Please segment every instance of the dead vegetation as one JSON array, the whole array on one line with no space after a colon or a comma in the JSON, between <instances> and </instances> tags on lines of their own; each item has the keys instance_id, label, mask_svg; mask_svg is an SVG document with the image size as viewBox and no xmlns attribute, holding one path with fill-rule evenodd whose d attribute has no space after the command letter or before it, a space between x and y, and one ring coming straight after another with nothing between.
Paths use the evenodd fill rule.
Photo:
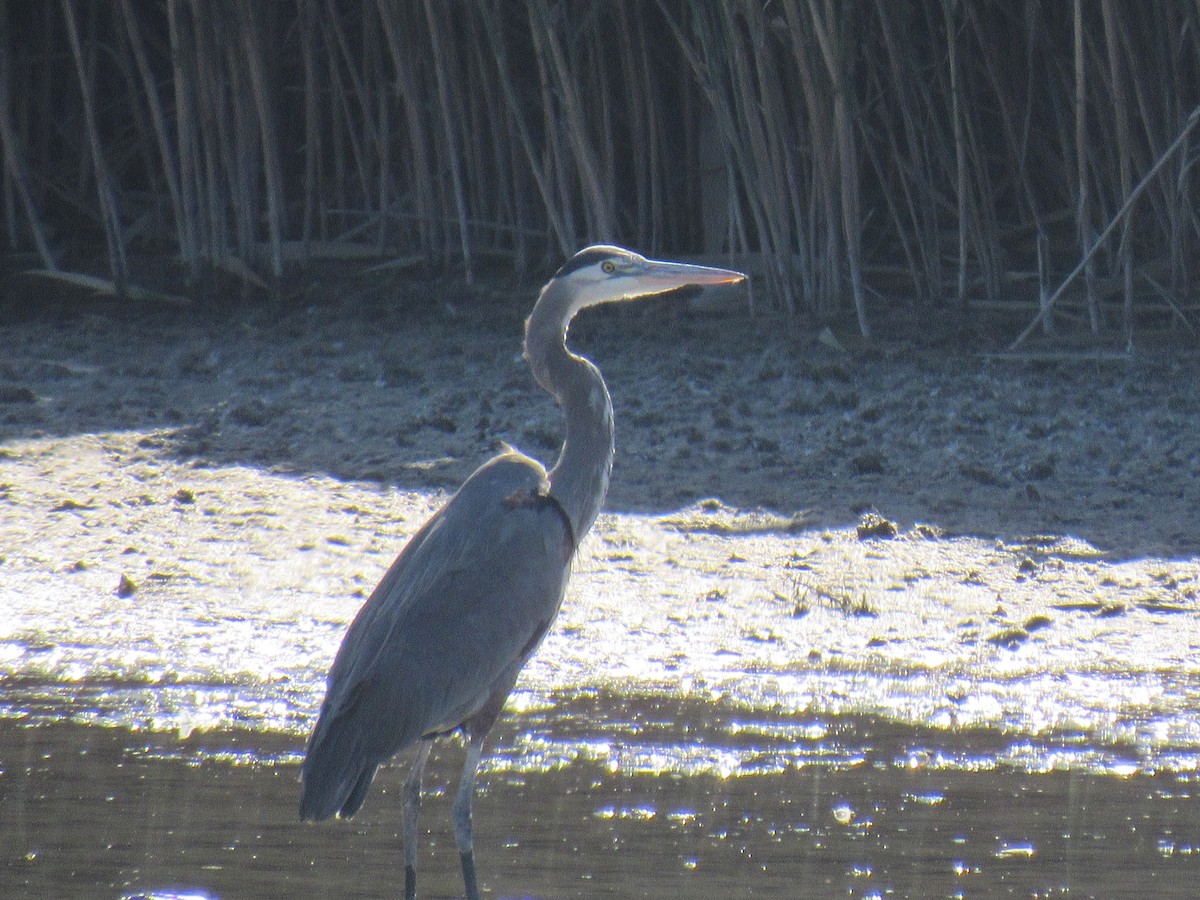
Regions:
<instances>
[{"instance_id":1,"label":"dead vegetation","mask_svg":"<svg viewBox=\"0 0 1200 900\"><path fill-rule=\"evenodd\" d=\"M295 290L288 273L316 259L402 268L543 271L587 241L614 240L655 252L734 256L757 275L757 296L781 307L832 321L844 315L867 335L885 310L905 307L920 326L968 308L1006 313L1001 340L1043 332L1111 336L1122 346L1139 330L1168 328L1195 340L1197 209L1193 143L1200 93L1200 14L1194 4L1168 0L1151 16L1117 2L833 3L816 0L614 3L591 0L362 0L358 3L202 4L179 0L125 0L107 5L60 0L21 16L7 6L0 14L0 196L13 271L36 269L72 289L152 301L279 297Z\"/></svg>"}]
</instances>

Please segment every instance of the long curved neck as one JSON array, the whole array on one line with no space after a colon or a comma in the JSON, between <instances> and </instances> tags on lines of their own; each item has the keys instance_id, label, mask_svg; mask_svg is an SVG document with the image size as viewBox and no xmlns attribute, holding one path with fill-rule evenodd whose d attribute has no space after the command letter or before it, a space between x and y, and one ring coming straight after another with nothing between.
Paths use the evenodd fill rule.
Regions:
<instances>
[{"instance_id":1,"label":"long curved neck","mask_svg":"<svg viewBox=\"0 0 1200 900\"><path fill-rule=\"evenodd\" d=\"M574 528L576 542L581 541L596 519L607 493L614 452L614 430L611 400L599 370L589 361L570 352L565 345L566 332L571 319L579 309L568 291L564 291L558 282L551 281L543 290L526 324L525 355L539 384L554 397L565 417L565 438L558 460L549 474L551 492L567 514Z\"/></svg>"}]
</instances>

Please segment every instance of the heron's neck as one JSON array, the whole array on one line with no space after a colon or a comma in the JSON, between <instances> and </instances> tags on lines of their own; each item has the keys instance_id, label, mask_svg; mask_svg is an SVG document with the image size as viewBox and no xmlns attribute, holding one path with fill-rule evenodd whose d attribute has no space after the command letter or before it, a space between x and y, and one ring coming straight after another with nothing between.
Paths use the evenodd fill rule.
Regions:
<instances>
[{"instance_id":1,"label":"heron's neck","mask_svg":"<svg viewBox=\"0 0 1200 900\"><path fill-rule=\"evenodd\" d=\"M558 460L549 474L551 491L571 520L578 543L594 523L607 493L614 452L614 430L611 400L599 370L589 361L570 352L565 346L566 328L576 311L569 294L552 281L543 291L526 324L525 355L539 384L555 398L565 417L565 439Z\"/></svg>"}]
</instances>

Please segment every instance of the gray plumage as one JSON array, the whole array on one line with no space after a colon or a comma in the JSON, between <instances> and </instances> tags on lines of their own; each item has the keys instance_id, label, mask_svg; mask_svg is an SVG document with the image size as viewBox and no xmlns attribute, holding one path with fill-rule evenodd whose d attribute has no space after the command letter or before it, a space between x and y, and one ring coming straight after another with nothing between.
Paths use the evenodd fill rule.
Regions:
<instances>
[{"instance_id":1,"label":"gray plumage","mask_svg":"<svg viewBox=\"0 0 1200 900\"><path fill-rule=\"evenodd\" d=\"M565 338L572 316L587 306L661 293L684 286L737 282L745 276L726 270L651 261L619 247L588 247L569 260L543 289L526 325L525 355L539 384L554 396L565 417L565 440L555 467L548 474L540 463L512 449L483 464L409 541L352 622L329 673L326 695L303 762L300 813L305 820L352 816L362 804L378 766L413 743L422 742L404 791L406 898L415 897L415 845L421 774L431 738L461 729L468 751L453 812L468 900L477 900L470 819L474 776L484 742L522 668L546 634L561 605L576 548L596 519L607 491L613 456L612 405L597 367L566 349Z\"/></svg>"},{"instance_id":2,"label":"gray plumage","mask_svg":"<svg viewBox=\"0 0 1200 900\"><path fill-rule=\"evenodd\" d=\"M351 625L329 676L329 690L304 763L302 818L324 819L336 813L351 817L360 806L377 765L416 740L452 731L480 712L496 694L502 704L520 669L552 622L564 593L574 544L561 512L549 496L545 471L537 462L514 452L493 459L476 472L455 495L409 542ZM480 572L478 558L487 555L488 571ZM448 665L453 665L454 678L445 677Z\"/></svg>"}]
</instances>

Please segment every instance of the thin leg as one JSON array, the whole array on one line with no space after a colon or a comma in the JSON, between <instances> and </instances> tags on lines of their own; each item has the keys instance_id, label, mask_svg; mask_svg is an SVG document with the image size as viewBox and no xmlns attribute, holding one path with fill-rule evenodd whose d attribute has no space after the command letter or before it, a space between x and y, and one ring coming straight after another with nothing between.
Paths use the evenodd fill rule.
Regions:
<instances>
[{"instance_id":1,"label":"thin leg","mask_svg":"<svg viewBox=\"0 0 1200 900\"><path fill-rule=\"evenodd\" d=\"M403 790L403 818L405 873L405 900L416 900L416 860L418 845L418 816L421 803L421 794L423 770L431 750L432 742L424 739L419 745L417 754L405 782Z\"/></svg>"},{"instance_id":2,"label":"thin leg","mask_svg":"<svg viewBox=\"0 0 1200 900\"><path fill-rule=\"evenodd\" d=\"M465 887L466 900L480 900L473 856L472 805L476 772L482 755L484 736L469 735L467 740L466 753L462 774L453 810L457 844L459 849Z\"/></svg>"}]
</instances>

